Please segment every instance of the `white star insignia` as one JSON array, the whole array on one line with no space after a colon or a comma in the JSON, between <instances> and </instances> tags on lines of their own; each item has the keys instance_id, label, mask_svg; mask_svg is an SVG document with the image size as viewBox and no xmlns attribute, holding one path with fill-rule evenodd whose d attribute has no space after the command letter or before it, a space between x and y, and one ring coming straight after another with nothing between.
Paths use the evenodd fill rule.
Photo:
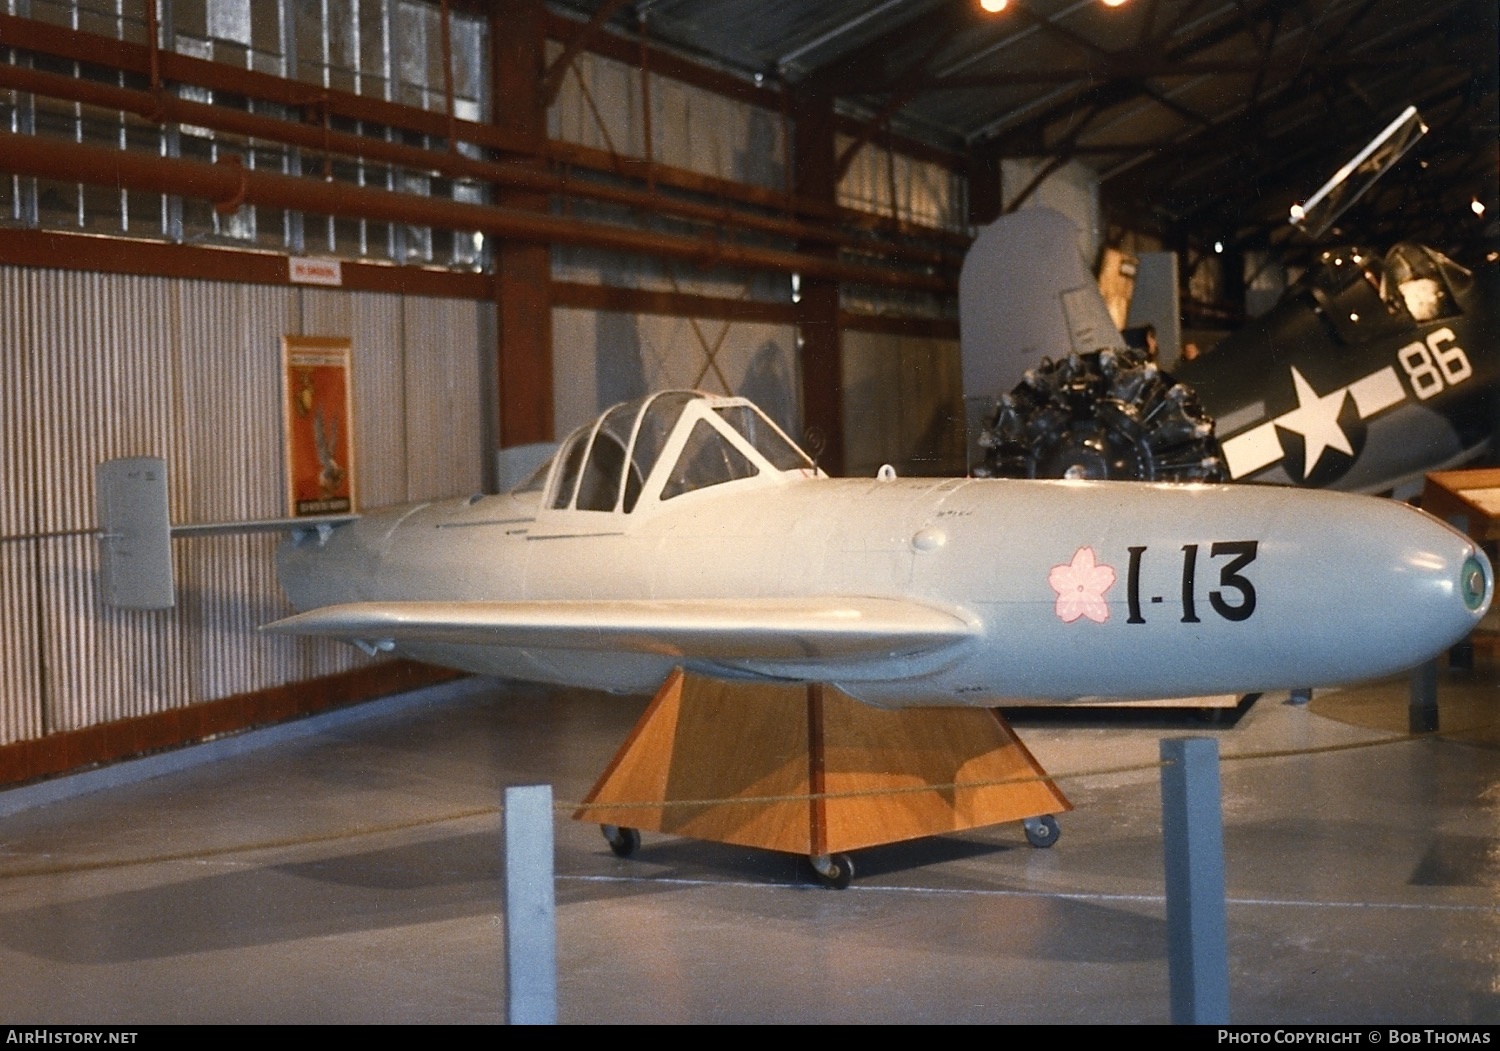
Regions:
<instances>
[{"instance_id":1,"label":"white star insignia","mask_svg":"<svg viewBox=\"0 0 1500 1051\"><path fill-rule=\"evenodd\" d=\"M1299 403L1298 408L1283 415L1276 420L1277 425L1302 435L1304 439L1304 479L1310 476L1326 448L1333 448L1353 457L1353 448L1338 423L1338 417L1348 393L1348 387L1341 387L1321 397L1296 368L1292 367L1291 372Z\"/></svg>"}]
</instances>

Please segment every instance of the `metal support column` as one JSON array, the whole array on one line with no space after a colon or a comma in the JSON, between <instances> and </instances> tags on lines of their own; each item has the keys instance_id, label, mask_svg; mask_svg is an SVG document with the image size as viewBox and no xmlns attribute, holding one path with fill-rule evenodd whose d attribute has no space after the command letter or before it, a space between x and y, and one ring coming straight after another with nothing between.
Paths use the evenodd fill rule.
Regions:
<instances>
[{"instance_id":1,"label":"metal support column","mask_svg":"<svg viewBox=\"0 0 1500 1051\"><path fill-rule=\"evenodd\" d=\"M552 440L554 436L554 403L552 346L551 251L547 244L502 240L494 246L500 443L502 448ZM492 7L490 24L493 122L523 140L535 143L537 155L524 163L546 172L540 157L546 141L546 100L541 88L545 70L545 11L541 0L510 0ZM495 188L499 205L548 214L548 194Z\"/></svg>"}]
</instances>

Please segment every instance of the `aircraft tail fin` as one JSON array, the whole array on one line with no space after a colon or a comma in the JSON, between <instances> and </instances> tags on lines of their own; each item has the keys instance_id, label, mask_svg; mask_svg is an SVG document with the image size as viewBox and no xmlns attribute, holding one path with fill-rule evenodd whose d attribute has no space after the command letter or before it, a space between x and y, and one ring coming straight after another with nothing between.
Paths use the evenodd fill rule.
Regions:
<instances>
[{"instance_id":1,"label":"aircraft tail fin","mask_svg":"<svg viewBox=\"0 0 1500 1051\"><path fill-rule=\"evenodd\" d=\"M980 230L967 254L960 275L960 337L964 396L993 398L1000 392L1011 390L1043 357L1057 359L1107 348L1123 350L1125 345L1079 248L1079 233L1071 220L1050 208L1027 208L1007 215Z\"/></svg>"}]
</instances>

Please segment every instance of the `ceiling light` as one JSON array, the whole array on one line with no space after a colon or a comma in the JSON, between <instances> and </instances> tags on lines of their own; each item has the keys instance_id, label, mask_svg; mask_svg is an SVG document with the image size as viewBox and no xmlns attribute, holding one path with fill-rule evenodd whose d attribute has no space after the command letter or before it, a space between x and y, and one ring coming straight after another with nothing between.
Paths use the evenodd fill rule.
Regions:
<instances>
[{"instance_id":1,"label":"ceiling light","mask_svg":"<svg viewBox=\"0 0 1500 1051\"><path fill-rule=\"evenodd\" d=\"M1008 0L980 0L980 5L983 10L989 13L999 13L1005 10L1008 5Z\"/></svg>"},{"instance_id":2,"label":"ceiling light","mask_svg":"<svg viewBox=\"0 0 1500 1051\"><path fill-rule=\"evenodd\" d=\"M1127 0L1102 0L1105 6L1112 8L1121 7Z\"/></svg>"},{"instance_id":3,"label":"ceiling light","mask_svg":"<svg viewBox=\"0 0 1500 1051\"><path fill-rule=\"evenodd\" d=\"M1477 197L1472 199L1471 204L1471 209L1476 216L1483 217L1486 211L1485 205Z\"/></svg>"}]
</instances>

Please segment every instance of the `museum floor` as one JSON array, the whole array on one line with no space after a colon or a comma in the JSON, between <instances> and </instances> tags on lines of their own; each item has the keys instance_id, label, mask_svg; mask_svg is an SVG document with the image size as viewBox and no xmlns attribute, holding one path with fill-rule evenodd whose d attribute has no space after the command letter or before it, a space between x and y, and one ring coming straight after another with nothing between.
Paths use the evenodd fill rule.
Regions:
<instances>
[{"instance_id":1,"label":"museum floor","mask_svg":"<svg viewBox=\"0 0 1500 1051\"><path fill-rule=\"evenodd\" d=\"M1156 753L1161 736L1212 733L1225 754L1300 752L1223 764L1233 1019L1243 1022L1500 1022L1500 773L1494 733L1338 748L1386 737L1405 722L1405 681L1318 697L1310 708L1267 695L1233 727L1186 723L1149 728L1018 724L1023 739L1055 775L1110 771L1061 781L1075 803L1054 850L1029 848L1017 824L857 853L857 882L842 893L814 885L799 859L649 834L635 858L616 859L594 826L557 820L560 1011L563 1022L1165 1022L1168 1013ZM0 816L0 1017L11 1023L309 1022L496 1022L504 1019L497 805L502 785L550 781L560 802L581 798L644 702L467 680L300 724L259 747L173 773ZM1493 666L1442 678L1445 729L1494 719L1500 675Z\"/></svg>"}]
</instances>

